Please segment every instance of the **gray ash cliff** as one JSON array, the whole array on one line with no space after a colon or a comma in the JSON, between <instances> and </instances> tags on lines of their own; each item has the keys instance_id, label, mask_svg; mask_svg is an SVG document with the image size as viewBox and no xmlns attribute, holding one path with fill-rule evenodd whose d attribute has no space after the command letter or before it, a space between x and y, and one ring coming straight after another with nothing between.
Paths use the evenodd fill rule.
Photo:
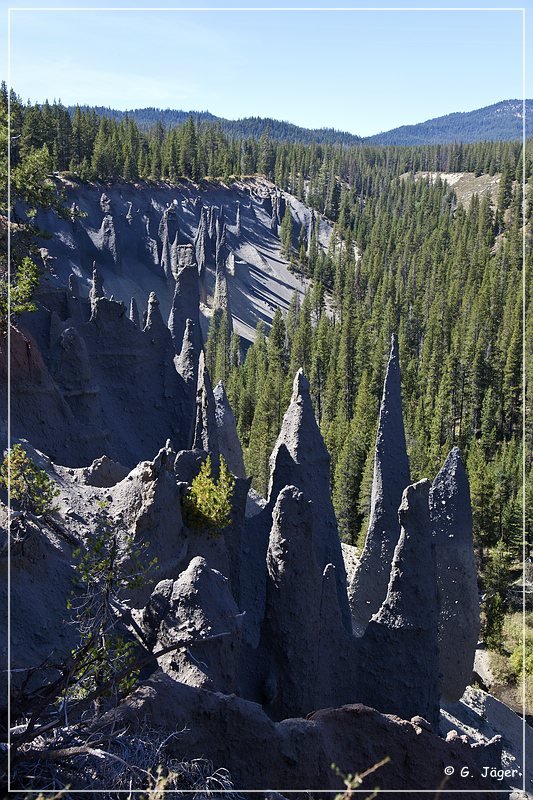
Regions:
<instances>
[{"instance_id":1,"label":"gray ash cliff","mask_svg":"<svg viewBox=\"0 0 533 800\"><path fill-rule=\"evenodd\" d=\"M200 186L185 182L176 186L157 184L100 186L93 184L76 184L58 179L67 201L75 211L70 218L61 218L54 212L39 212L36 221L40 229L52 233L52 238L42 240L42 246L47 250L47 281L54 289L66 286L69 274L75 274L81 295L87 296L95 262L107 288L107 294L129 303L132 296L139 309L145 308L149 291L155 291L160 301L163 318L167 319L176 303L195 324L199 321L205 337L212 308L228 308L239 335L251 341L258 321L270 322L276 307L288 308L292 293L304 289L301 280L289 270L287 260L282 256L277 227L272 228L272 208L290 206L297 235L308 230L312 217L311 211L294 197L280 192L273 184L261 179L235 182L228 186L207 182ZM319 244L327 249L333 227L324 217L319 219ZM198 274L198 287L200 309L190 293L192 287L185 267L193 264ZM182 329L172 335L181 342Z\"/></svg>"},{"instance_id":2,"label":"gray ash cliff","mask_svg":"<svg viewBox=\"0 0 533 800\"><path fill-rule=\"evenodd\" d=\"M43 242L42 253L46 266L38 296L38 313L24 315L12 343L13 434L27 438L58 463L87 466L103 453L129 467L149 457L169 439L177 450L192 446L195 425L189 421L195 406L198 365L210 315L226 313L229 327L249 339L259 320L271 320L275 306L288 307L292 292L303 287L280 257L280 240L271 229L271 208L284 199L277 189L266 181L248 181L226 187L215 184L200 188L193 185L136 187L127 184L109 187L64 182L60 185L73 209L71 218L61 218L54 212L38 212L38 226L54 234ZM296 224L305 227L311 220L309 209L294 198L289 199ZM7 382L6 351L0 364L0 383L5 391ZM331 228L323 219L319 239L327 246Z\"/></svg>"}]
</instances>

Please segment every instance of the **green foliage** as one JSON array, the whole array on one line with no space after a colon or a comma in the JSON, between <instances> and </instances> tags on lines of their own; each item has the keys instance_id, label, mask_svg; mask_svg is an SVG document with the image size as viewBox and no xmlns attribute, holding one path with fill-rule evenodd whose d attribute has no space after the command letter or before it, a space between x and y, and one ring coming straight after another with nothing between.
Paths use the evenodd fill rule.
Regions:
<instances>
[{"instance_id":1,"label":"green foliage","mask_svg":"<svg viewBox=\"0 0 533 800\"><path fill-rule=\"evenodd\" d=\"M47 145L42 145L44 147L30 151L22 161L11 170L11 180L12 202L19 200L25 204L27 216L34 217L39 208L58 207L57 195L55 183L48 177L51 170L51 161Z\"/></svg>"},{"instance_id":2,"label":"green foliage","mask_svg":"<svg viewBox=\"0 0 533 800\"><path fill-rule=\"evenodd\" d=\"M180 177L198 180L208 176L228 180L231 175L263 174L331 218L349 222L353 209L352 188L362 200L379 186L384 187L377 173L386 177L416 170L491 172L503 170L505 175L504 206L514 200L508 181L515 175L520 142L428 145L407 148L395 146L381 147L371 143L360 146L357 137L332 130L310 131L283 122L254 118L238 121L217 120L205 113L187 114L177 111L139 110L130 114L99 108L77 107L69 111L61 103L25 104L12 92L12 164L14 171L34 154L41 152L41 159L46 158L47 170L72 171L83 180L148 179L173 181ZM316 235L314 231L309 256L309 274L313 277L317 258ZM54 182L43 180L40 184L43 201ZM0 107L5 119L7 112L5 91ZM14 173L18 190L24 191L23 181ZM26 171L30 186L37 186L30 172Z\"/></svg>"},{"instance_id":3,"label":"green foliage","mask_svg":"<svg viewBox=\"0 0 533 800\"><path fill-rule=\"evenodd\" d=\"M288 258L290 258L292 253L292 242L293 226L292 217L289 204L287 204L284 216L280 226L280 236L282 253Z\"/></svg>"},{"instance_id":4,"label":"green foliage","mask_svg":"<svg viewBox=\"0 0 533 800\"><path fill-rule=\"evenodd\" d=\"M206 530L212 533L219 533L231 524L232 501L235 484L235 479L228 469L225 460L221 456L218 480L212 476L211 458L209 455L202 465L199 473L193 480L190 488L183 500L184 519L189 528Z\"/></svg>"},{"instance_id":5,"label":"green foliage","mask_svg":"<svg viewBox=\"0 0 533 800\"><path fill-rule=\"evenodd\" d=\"M8 292L10 287L10 309L12 317L25 312L36 311L36 306L32 298L39 283L39 270L35 263L27 256L11 276L11 288L8 283L7 274L0 275L0 331L6 332L8 323Z\"/></svg>"},{"instance_id":6,"label":"green foliage","mask_svg":"<svg viewBox=\"0 0 533 800\"><path fill-rule=\"evenodd\" d=\"M502 638L504 619L504 606L501 594L498 592L487 597L484 604L485 620L483 628L483 638L487 647L497 652L501 652L503 645Z\"/></svg>"},{"instance_id":7,"label":"green foliage","mask_svg":"<svg viewBox=\"0 0 533 800\"><path fill-rule=\"evenodd\" d=\"M512 579L512 559L508 549L502 541L492 549L484 567L483 582L484 598L482 609L484 618L482 631L483 639L489 648L500 653L503 647L503 628L507 603L507 595Z\"/></svg>"},{"instance_id":8,"label":"green foliage","mask_svg":"<svg viewBox=\"0 0 533 800\"><path fill-rule=\"evenodd\" d=\"M490 663L491 668L498 683L512 688L517 706L522 707L523 690L525 689L526 712L530 714L533 709L533 613L512 612L506 614L503 621L501 642L499 648L492 648Z\"/></svg>"},{"instance_id":9,"label":"green foliage","mask_svg":"<svg viewBox=\"0 0 533 800\"><path fill-rule=\"evenodd\" d=\"M509 658L512 668L519 679L525 671L526 675L533 676L533 614L527 614L525 621L521 613L516 613L506 617L504 627L504 639L511 650L511 654ZM522 628L524 628L525 635L522 639ZM523 645L525 642L525 652Z\"/></svg>"},{"instance_id":10,"label":"green foliage","mask_svg":"<svg viewBox=\"0 0 533 800\"><path fill-rule=\"evenodd\" d=\"M210 375L214 385L222 380L226 385L229 377L230 370L240 362L239 338L237 334L232 334L231 323L227 310L218 309L213 314L210 321L206 346L206 360Z\"/></svg>"},{"instance_id":11,"label":"green foliage","mask_svg":"<svg viewBox=\"0 0 533 800\"><path fill-rule=\"evenodd\" d=\"M54 498L59 494L59 490L52 479L50 479L45 471L38 468L26 452L21 444L15 444L6 454L0 468L0 485L4 486L9 490L11 500L23 510L39 515L47 514L55 510Z\"/></svg>"}]
</instances>

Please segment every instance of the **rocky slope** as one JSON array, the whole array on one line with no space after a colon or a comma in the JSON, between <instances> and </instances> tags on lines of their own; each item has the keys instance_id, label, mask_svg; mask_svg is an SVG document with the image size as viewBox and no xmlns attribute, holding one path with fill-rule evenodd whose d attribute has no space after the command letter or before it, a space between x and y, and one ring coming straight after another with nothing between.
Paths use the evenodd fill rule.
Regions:
<instances>
[{"instance_id":1,"label":"rocky slope","mask_svg":"<svg viewBox=\"0 0 533 800\"><path fill-rule=\"evenodd\" d=\"M281 254L278 228L288 202L294 222L294 240L296 244L302 225L306 231L314 216L308 207L262 178L232 183L229 188L219 183L205 184L200 187L186 182L177 187L163 184L128 184L108 186L60 181L67 205L73 208L73 219L61 219L53 212L38 214L36 223L53 238L41 240L48 268L47 281L51 291L66 284L71 273L75 276L82 295L88 295L94 261L102 277L106 294L129 305L132 297L141 311L145 309L149 293L155 291L161 304L161 312L166 322L171 310L174 292L172 265L178 263L181 245L192 243L201 278L202 322L204 333L215 293L217 252L224 234L222 255L231 301L235 330L246 339L251 339L258 321L270 322L277 307L287 308L294 290L305 291L305 283L288 269L287 261ZM320 242L327 247L332 227L325 219L319 219Z\"/></svg>"}]
</instances>

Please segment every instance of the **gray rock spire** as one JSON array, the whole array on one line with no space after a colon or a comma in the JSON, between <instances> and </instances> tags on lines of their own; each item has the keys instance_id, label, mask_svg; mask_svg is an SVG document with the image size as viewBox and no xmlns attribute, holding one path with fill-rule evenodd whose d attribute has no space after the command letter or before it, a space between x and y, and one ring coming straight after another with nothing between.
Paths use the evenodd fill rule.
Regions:
<instances>
[{"instance_id":1,"label":"gray rock spire","mask_svg":"<svg viewBox=\"0 0 533 800\"><path fill-rule=\"evenodd\" d=\"M262 644L272 657L265 684L266 705L271 715L278 719L295 716L304 716L315 707L321 594L321 575L315 559L313 547L313 509L302 493L294 486L286 486L279 493L274 510L266 560L267 568L266 611L262 634Z\"/></svg>"},{"instance_id":2,"label":"gray rock spire","mask_svg":"<svg viewBox=\"0 0 533 800\"><path fill-rule=\"evenodd\" d=\"M97 299L105 296L102 278L96 266L96 262L93 262L92 279L89 295L89 299L91 310L93 313Z\"/></svg>"},{"instance_id":3,"label":"gray rock spire","mask_svg":"<svg viewBox=\"0 0 533 800\"><path fill-rule=\"evenodd\" d=\"M139 328L139 314L137 304L135 298L132 297L130 301L129 317L132 322Z\"/></svg>"},{"instance_id":4,"label":"gray rock spire","mask_svg":"<svg viewBox=\"0 0 533 800\"><path fill-rule=\"evenodd\" d=\"M121 262L121 257L114 220L112 214L106 214L103 219L98 237L101 243L101 249L109 254L109 258L115 267L120 268Z\"/></svg>"},{"instance_id":5,"label":"gray rock spire","mask_svg":"<svg viewBox=\"0 0 533 800\"><path fill-rule=\"evenodd\" d=\"M180 353L183 341L187 319L191 320L195 325L198 335L200 334L199 313L199 304L200 300L198 271L193 245L185 245L178 247L174 266L176 283L171 311L168 324L176 352Z\"/></svg>"},{"instance_id":6,"label":"gray rock spire","mask_svg":"<svg viewBox=\"0 0 533 800\"><path fill-rule=\"evenodd\" d=\"M179 354L175 359L176 369L187 385L191 385L196 389L197 383L198 365L201 349L199 345L198 336L196 332L194 323L189 319L187 319L181 350Z\"/></svg>"},{"instance_id":7,"label":"gray rock spire","mask_svg":"<svg viewBox=\"0 0 533 800\"><path fill-rule=\"evenodd\" d=\"M408 720L417 715L423 716L432 726L437 727L439 714L439 660L437 639L438 605L435 560L435 547L429 519L429 499L430 481L424 480L405 488L398 514L401 527L400 537L395 549L386 598L378 613L370 621L363 636L359 641L358 680L357 700L386 713L392 713Z\"/></svg>"},{"instance_id":8,"label":"gray rock spire","mask_svg":"<svg viewBox=\"0 0 533 800\"><path fill-rule=\"evenodd\" d=\"M230 335L233 329L231 311L229 290L227 278L225 259L217 263L216 272L214 298L213 296L213 312L227 312L228 323Z\"/></svg>"},{"instance_id":9,"label":"gray rock spire","mask_svg":"<svg viewBox=\"0 0 533 800\"><path fill-rule=\"evenodd\" d=\"M384 384L376 443L369 524L362 556L349 588L354 634L361 635L373 614L378 611L386 595L393 555L400 531L397 512L404 490L410 481L409 463L407 454L402 409L401 386L397 337L393 334L389 360Z\"/></svg>"},{"instance_id":10,"label":"gray rock spire","mask_svg":"<svg viewBox=\"0 0 533 800\"><path fill-rule=\"evenodd\" d=\"M217 427L215 412L215 402L209 373L205 361L205 355L203 349L200 354L198 366L198 376L196 400L196 414L193 437L192 449L203 450L211 454L213 466L218 467L219 463L219 447Z\"/></svg>"},{"instance_id":11,"label":"gray rock spire","mask_svg":"<svg viewBox=\"0 0 533 800\"><path fill-rule=\"evenodd\" d=\"M158 235L160 240L161 256L160 263L168 280L172 274L172 257L171 253L172 243L177 243L178 237L178 225L176 212L174 203L170 203L163 213L159 226Z\"/></svg>"},{"instance_id":12,"label":"gray rock spire","mask_svg":"<svg viewBox=\"0 0 533 800\"><path fill-rule=\"evenodd\" d=\"M171 264L173 277L177 280L179 273L184 269L194 267L194 269L198 270L196 258L195 248L193 244L178 244L177 238L172 245L171 254Z\"/></svg>"},{"instance_id":13,"label":"gray rock spire","mask_svg":"<svg viewBox=\"0 0 533 800\"><path fill-rule=\"evenodd\" d=\"M162 318L159 306L160 304L155 292L151 292L149 296L146 323L144 331L156 336L162 335L166 338L168 335L168 330Z\"/></svg>"},{"instance_id":14,"label":"gray rock spire","mask_svg":"<svg viewBox=\"0 0 533 800\"><path fill-rule=\"evenodd\" d=\"M231 472L236 476L242 478L246 478L246 474L244 464L241 444L238 436L235 418L223 384L221 380L214 389L215 409L215 415L216 419L220 452L224 458Z\"/></svg>"},{"instance_id":15,"label":"gray rock spire","mask_svg":"<svg viewBox=\"0 0 533 800\"><path fill-rule=\"evenodd\" d=\"M208 226L207 228L209 237L211 241L214 241L216 236L216 211L215 207L211 205L208 209L208 215L207 220Z\"/></svg>"},{"instance_id":16,"label":"gray rock spire","mask_svg":"<svg viewBox=\"0 0 533 800\"><path fill-rule=\"evenodd\" d=\"M330 457L317 424L309 391L309 384L300 368L295 377L291 401L283 420L281 430L270 459L271 469L268 498L269 507L273 507L279 493L284 486L294 484L312 501L315 524L314 537L314 547L316 560L321 573L328 563L334 564L339 604L345 627L351 631L351 621L346 588L346 574L330 490Z\"/></svg>"},{"instance_id":17,"label":"gray rock spire","mask_svg":"<svg viewBox=\"0 0 533 800\"><path fill-rule=\"evenodd\" d=\"M205 304L207 300L206 273L206 264L208 256L207 227L206 210L203 206L201 207L199 225L196 234L194 243L199 279L200 301Z\"/></svg>"},{"instance_id":18,"label":"gray rock spire","mask_svg":"<svg viewBox=\"0 0 533 800\"><path fill-rule=\"evenodd\" d=\"M354 637L347 631L342 622L339 606L336 582L335 567L331 564L327 564L322 575L320 619L320 635L318 651L318 665L316 707L336 707L357 700L356 687L356 671L354 667Z\"/></svg>"},{"instance_id":19,"label":"gray rock spire","mask_svg":"<svg viewBox=\"0 0 533 800\"><path fill-rule=\"evenodd\" d=\"M225 268L225 261L227 256L226 247L226 227L225 223L220 223L217 219L216 232L216 240L215 263L217 273Z\"/></svg>"},{"instance_id":20,"label":"gray rock spire","mask_svg":"<svg viewBox=\"0 0 533 800\"><path fill-rule=\"evenodd\" d=\"M479 598L473 545L472 518L469 484L460 450L454 446L434 481L429 496L431 524L436 548L437 580L439 597L439 641L441 684L441 692L446 701L458 701L472 678L473 665L480 625Z\"/></svg>"}]
</instances>

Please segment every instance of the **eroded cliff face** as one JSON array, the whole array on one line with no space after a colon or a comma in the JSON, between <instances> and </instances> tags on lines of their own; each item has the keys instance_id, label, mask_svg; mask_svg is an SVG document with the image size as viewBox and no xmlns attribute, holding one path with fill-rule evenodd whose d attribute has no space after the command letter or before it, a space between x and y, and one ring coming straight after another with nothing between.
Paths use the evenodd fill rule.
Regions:
<instances>
[{"instance_id":1,"label":"eroded cliff face","mask_svg":"<svg viewBox=\"0 0 533 800\"><path fill-rule=\"evenodd\" d=\"M303 226L305 236L316 218L309 208L292 196L281 192L267 180L236 181L227 187L218 183L203 183L201 187L186 182L177 187L161 184L125 184L109 186L61 182L67 204L73 208L72 219L61 219L53 212L39 213L36 220L39 227L53 236L41 242L50 268L47 283L52 288L67 285L70 272L76 276L82 297L88 295L94 261L105 283L106 295L128 304L133 297L139 309L145 309L149 292L155 291L160 301L162 315L167 321L174 304L180 305L180 313L195 322L198 309L192 293L199 293L202 326L205 334L212 307L230 306L235 329L244 339L252 340L257 322L271 322L276 307L287 308L294 290L305 291L305 284L289 270L286 259L282 256L279 238L280 211L288 202L293 216L296 242ZM324 219L319 219L319 242L327 248L333 227ZM199 279L198 287L186 283L186 267L194 263ZM181 341L182 331L178 330L177 337Z\"/></svg>"},{"instance_id":2,"label":"eroded cliff face","mask_svg":"<svg viewBox=\"0 0 533 800\"><path fill-rule=\"evenodd\" d=\"M54 212L39 212L36 224L51 236L42 240L45 269L38 296L38 312L24 315L13 337L11 378L13 435L26 438L62 465L87 466L103 453L130 468L141 459L151 458L168 438L177 450L196 446L195 424L189 420L195 401L199 359L211 314L227 312L229 325L250 341L258 321L270 322L277 307L287 308L294 291L303 291L306 284L290 271L281 254L277 225L273 225L273 208L279 208L282 194L266 181L257 180L230 185L208 184L203 186L127 185L108 187L60 182L72 215L64 220ZM305 205L287 194L296 229L314 224L314 217ZM7 354L5 346L0 353L0 389L7 390ZM319 224L322 246L327 246L332 227L324 220ZM216 424L205 435L216 438Z\"/></svg>"}]
</instances>

